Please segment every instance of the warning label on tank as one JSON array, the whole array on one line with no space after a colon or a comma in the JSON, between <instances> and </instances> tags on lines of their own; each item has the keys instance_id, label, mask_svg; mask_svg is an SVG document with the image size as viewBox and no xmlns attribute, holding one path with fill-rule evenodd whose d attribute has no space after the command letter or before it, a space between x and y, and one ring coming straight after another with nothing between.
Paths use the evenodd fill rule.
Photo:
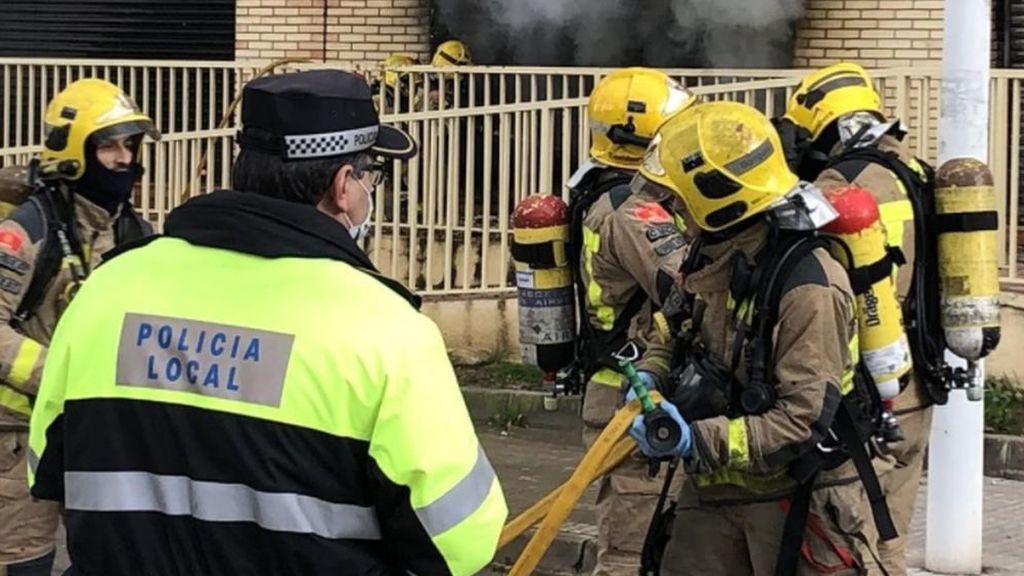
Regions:
<instances>
[{"instance_id":1,"label":"warning label on tank","mask_svg":"<svg viewBox=\"0 0 1024 576\"><path fill-rule=\"evenodd\" d=\"M575 333L573 310L573 294L571 286L555 290L519 290L519 323L521 343L538 345L555 344L572 341Z\"/></svg>"},{"instance_id":2,"label":"warning label on tank","mask_svg":"<svg viewBox=\"0 0 1024 576\"><path fill-rule=\"evenodd\" d=\"M573 294L571 286L566 288L551 290L538 290L520 289L518 292L519 307L537 308L573 306Z\"/></svg>"}]
</instances>

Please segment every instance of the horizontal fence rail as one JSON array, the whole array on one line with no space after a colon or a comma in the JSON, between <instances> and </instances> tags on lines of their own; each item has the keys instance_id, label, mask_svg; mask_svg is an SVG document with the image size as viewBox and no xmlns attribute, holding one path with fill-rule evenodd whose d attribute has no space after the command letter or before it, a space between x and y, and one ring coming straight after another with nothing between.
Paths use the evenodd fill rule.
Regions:
<instances>
[{"instance_id":1,"label":"horizontal fence rail","mask_svg":"<svg viewBox=\"0 0 1024 576\"><path fill-rule=\"evenodd\" d=\"M376 202L375 228L366 248L383 272L426 294L478 294L510 291L514 285L509 249L511 213L519 201L531 193L556 194L567 200L564 184L587 158L590 142L587 96L608 68L457 67L410 66L360 71L374 87L382 120L405 128L420 145L420 153L408 161L394 161ZM189 197L229 186L240 110L231 106L245 83L260 74L323 68L353 69L345 63L265 62L191 62L0 59L0 166L27 162L42 144L42 120L47 102L71 81L84 77L101 77L121 85L154 120L164 135L160 142L147 142L139 155L146 171L134 198L143 215L161 227L167 213ZM1018 266L1020 259L1021 84L1024 71L992 70L991 79L990 163L999 195L1001 276L1004 282L1024 285ZM872 70L886 113L906 122L912 152L933 164L936 156L940 84L938 68L909 68ZM678 70L665 70L704 100L741 101L774 116L782 114L804 70Z\"/></svg>"}]
</instances>

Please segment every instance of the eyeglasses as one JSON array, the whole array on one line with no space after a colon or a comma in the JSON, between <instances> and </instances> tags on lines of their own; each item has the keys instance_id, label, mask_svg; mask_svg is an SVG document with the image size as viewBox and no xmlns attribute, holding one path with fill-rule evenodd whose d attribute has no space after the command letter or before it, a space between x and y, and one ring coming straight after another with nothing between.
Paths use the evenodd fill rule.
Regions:
<instances>
[{"instance_id":1,"label":"eyeglasses","mask_svg":"<svg viewBox=\"0 0 1024 576\"><path fill-rule=\"evenodd\" d=\"M385 171L387 167L386 163L381 161L374 161L368 169L372 175L371 187L374 189L382 185L386 178L386 173Z\"/></svg>"}]
</instances>

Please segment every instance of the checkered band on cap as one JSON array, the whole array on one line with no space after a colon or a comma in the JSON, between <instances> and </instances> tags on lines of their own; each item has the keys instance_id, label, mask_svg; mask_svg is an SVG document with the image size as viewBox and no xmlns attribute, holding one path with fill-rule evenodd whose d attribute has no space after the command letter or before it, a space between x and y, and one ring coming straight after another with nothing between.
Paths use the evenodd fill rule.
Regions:
<instances>
[{"instance_id":1,"label":"checkered band on cap","mask_svg":"<svg viewBox=\"0 0 1024 576\"><path fill-rule=\"evenodd\" d=\"M336 132L285 136L285 159L317 158L337 156L366 150L372 147L376 141L379 126L375 126Z\"/></svg>"}]
</instances>

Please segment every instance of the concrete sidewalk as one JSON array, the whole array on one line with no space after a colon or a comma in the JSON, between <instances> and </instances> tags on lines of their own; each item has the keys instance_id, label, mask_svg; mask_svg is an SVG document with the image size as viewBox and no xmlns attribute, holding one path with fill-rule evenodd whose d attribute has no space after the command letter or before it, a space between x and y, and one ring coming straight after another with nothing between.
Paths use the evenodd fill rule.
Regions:
<instances>
[{"instance_id":1,"label":"concrete sidewalk","mask_svg":"<svg viewBox=\"0 0 1024 576\"><path fill-rule=\"evenodd\" d=\"M563 413L530 413L530 428L513 428L507 437L483 423L478 426L484 446L500 478L513 516L566 480L583 454L578 425L574 416ZM984 565L986 574L1024 575L1024 482L991 478L985 478L985 492ZM573 574L588 573L593 564L595 527L594 504L597 492L592 486L582 499L558 539L546 555L540 567L547 573ZM910 539L909 562L914 569L911 574L928 574L923 571L926 485L923 481ZM525 544L525 537L498 552L495 560L499 563L511 565Z\"/></svg>"}]
</instances>

